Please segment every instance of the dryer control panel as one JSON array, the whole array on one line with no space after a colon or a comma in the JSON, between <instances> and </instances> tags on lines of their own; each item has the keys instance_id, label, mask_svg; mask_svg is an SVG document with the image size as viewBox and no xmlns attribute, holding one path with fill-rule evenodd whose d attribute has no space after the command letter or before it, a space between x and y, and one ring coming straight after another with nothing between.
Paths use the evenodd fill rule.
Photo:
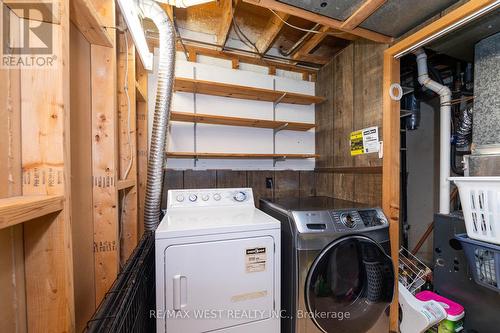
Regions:
<instances>
[{"instance_id":1,"label":"dryer control panel","mask_svg":"<svg viewBox=\"0 0 500 333\"><path fill-rule=\"evenodd\" d=\"M194 189L172 190L168 190L167 209L178 208L212 207L229 206L247 206L254 207L253 193L251 188L225 188L221 189Z\"/></svg>"}]
</instances>

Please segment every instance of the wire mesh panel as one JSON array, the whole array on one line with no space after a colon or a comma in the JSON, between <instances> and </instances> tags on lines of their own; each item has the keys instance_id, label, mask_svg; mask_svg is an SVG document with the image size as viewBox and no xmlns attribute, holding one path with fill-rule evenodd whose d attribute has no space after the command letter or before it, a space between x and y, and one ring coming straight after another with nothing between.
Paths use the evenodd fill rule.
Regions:
<instances>
[{"instance_id":1,"label":"wire mesh panel","mask_svg":"<svg viewBox=\"0 0 500 333\"><path fill-rule=\"evenodd\" d=\"M115 281L113 285L106 295L93 317L88 323L86 330L88 332L125 332L129 333L152 332L156 330L154 317L150 316L150 311L155 309L155 268L154 245L154 233L146 233L143 237Z\"/></svg>"}]
</instances>

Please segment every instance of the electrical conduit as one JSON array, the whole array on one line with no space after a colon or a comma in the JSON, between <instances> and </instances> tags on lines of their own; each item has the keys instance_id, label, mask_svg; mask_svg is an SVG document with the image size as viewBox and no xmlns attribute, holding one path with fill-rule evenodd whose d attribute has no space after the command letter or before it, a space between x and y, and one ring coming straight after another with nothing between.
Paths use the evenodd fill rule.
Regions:
<instances>
[{"instance_id":1,"label":"electrical conduit","mask_svg":"<svg viewBox=\"0 0 500 333\"><path fill-rule=\"evenodd\" d=\"M157 27L159 31L159 55L158 78L155 106L147 171L147 182L144 209L144 225L146 231L154 231L159 224L161 199L163 183L163 168L167 138L167 129L170 116L170 109L174 79L175 59L175 33L173 25L165 11L155 2L151 0L140 0L140 6L144 16L151 19Z\"/></svg>"},{"instance_id":2,"label":"electrical conduit","mask_svg":"<svg viewBox=\"0 0 500 333\"><path fill-rule=\"evenodd\" d=\"M448 87L430 79L427 66L427 55L423 49L419 49L414 52L417 58L418 74L418 80L421 85L440 95L440 174L439 209L439 213L444 214L449 214L450 210L450 183L448 179L450 176L450 169L449 162L451 141L450 143L451 133L451 92Z\"/></svg>"}]
</instances>

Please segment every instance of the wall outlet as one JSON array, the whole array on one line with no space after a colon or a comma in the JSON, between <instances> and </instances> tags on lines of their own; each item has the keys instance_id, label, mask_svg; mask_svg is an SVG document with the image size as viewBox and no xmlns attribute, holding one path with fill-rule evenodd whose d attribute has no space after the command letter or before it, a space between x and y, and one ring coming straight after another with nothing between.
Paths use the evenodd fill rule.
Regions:
<instances>
[{"instance_id":1,"label":"wall outlet","mask_svg":"<svg viewBox=\"0 0 500 333\"><path fill-rule=\"evenodd\" d=\"M273 178L271 177L266 177L265 181L266 185L267 190L268 189L272 189L273 187Z\"/></svg>"}]
</instances>

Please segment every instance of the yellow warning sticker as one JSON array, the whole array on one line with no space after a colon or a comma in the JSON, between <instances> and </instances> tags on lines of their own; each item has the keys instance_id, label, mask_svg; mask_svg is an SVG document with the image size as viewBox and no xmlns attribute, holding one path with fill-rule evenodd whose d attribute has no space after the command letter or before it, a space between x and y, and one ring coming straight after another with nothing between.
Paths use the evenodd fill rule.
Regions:
<instances>
[{"instance_id":1,"label":"yellow warning sticker","mask_svg":"<svg viewBox=\"0 0 500 333\"><path fill-rule=\"evenodd\" d=\"M360 129L360 131L357 131L351 132L350 139L350 144L351 156L354 156L359 155L364 153L363 140L363 133Z\"/></svg>"},{"instance_id":2,"label":"yellow warning sticker","mask_svg":"<svg viewBox=\"0 0 500 333\"><path fill-rule=\"evenodd\" d=\"M350 146L351 156L353 156L370 153L375 153L380 151L380 144L378 132L378 127L371 127L356 131L350 133Z\"/></svg>"}]
</instances>

